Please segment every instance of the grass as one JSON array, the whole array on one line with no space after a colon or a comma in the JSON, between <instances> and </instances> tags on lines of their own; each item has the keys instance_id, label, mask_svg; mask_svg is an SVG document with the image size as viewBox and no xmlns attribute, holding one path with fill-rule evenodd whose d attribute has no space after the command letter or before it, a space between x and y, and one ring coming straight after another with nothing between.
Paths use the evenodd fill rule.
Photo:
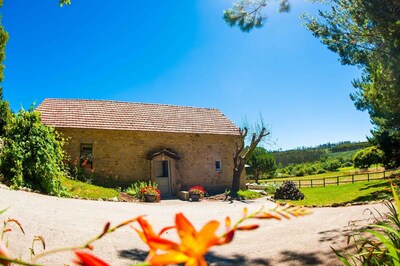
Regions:
<instances>
[{"instance_id":1,"label":"grass","mask_svg":"<svg viewBox=\"0 0 400 266\"><path fill-rule=\"evenodd\" d=\"M238 192L238 196L239 196L245 199L256 199L262 197L262 195L258 192L253 191L249 190L239 190Z\"/></svg>"},{"instance_id":2,"label":"grass","mask_svg":"<svg viewBox=\"0 0 400 266\"><path fill-rule=\"evenodd\" d=\"M340 204L354 202L361 202L366 201L379 200L387 198L391 195L390 190L390 182L386 180L380 180L378 181L364 182L360 182L352 184L348 184L336 186L330 186L314 188L303 188L299 189L305 194L305 200L293 201L290 202L296 205L305 205L309 206L313 205L322 206L327 206L331 205L335 203Z\"/></svg>"},{"instance_id":3,"label":"grass","mask_svg":"<svg viewBox=\"0 0 400 266\"><path fill-rule=\"evenodd\" d=\"M63 178L62 181L62 185L66 187L68 192L71 196L77 196L83 198L94 199L103 198L111 198L118 197L119 193L115 190L114 189L106 188L78 181L69 179L67 178Z\"/></svg>"}]
</instances>

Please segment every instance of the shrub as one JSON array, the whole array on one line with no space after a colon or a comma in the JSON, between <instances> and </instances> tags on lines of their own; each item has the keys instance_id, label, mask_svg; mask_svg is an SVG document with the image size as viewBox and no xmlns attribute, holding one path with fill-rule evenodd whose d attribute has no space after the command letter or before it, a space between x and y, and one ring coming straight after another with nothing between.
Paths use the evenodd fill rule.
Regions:
<instances>
[{"instance_id":1,"label":"shrub","mask_svg":"<svg viewBox=\"0 0 400 266\"><path fill-rule=\"evenodd\" d=\"M40 118L40 114L31 108L29 111L20 110L11 120L7 128L4 138L4 145L3 152L0 159L0 169L4 176L4 182L8 184L13 188L23 187L24 186L49 194L60 196L66 194L66 190L61 184L61 177L65 175L65 169L63 161L64 157L64 152L62 148L64 141L55 130L42 124Z\"/></svg>"},{"instance_id":2,"label":"shrub","mask_svg":"<svg viewBox=\"0 0 400 266\"><path fill-rule=\"evenodd\" d=\"M266 186L264 190L267 194L274 194L276 192L277 186L274 184L270 184L266 185Z\"/></svg>"},{"instance_id":3,"label":"shrub","mask_svg":"<svg viewBox=\"0 0 400 266\"><path fill-rule=\"evenodd\" d=\"M379 149L375 146L372 146L359 151L354 155L353 160L354 166L358 168L367 168L374 164L378 164L383 162L384 152Z\"/></svg>"},{"instance_id":4,"label":"shrub","mask_svg":"<svg viewBox=\"0 0 400 266\"><path fill-rule=\"evenodd\" d=\"M323 168L328 171L337 171L341 166L341 164L339 160L337 159L333 159L328 161L323 164Z\"/></svg>"},{"instance_id":5,"label":"shrub","mask_svg":"<svg viewBox=\"0 0 400 266\"><path fill-rule=\"evenodd\" d=\"M71 179L81 181L87 183L92 183L94 174L94 169L90 169L92 171L86 171L89 170L89 169L85 169L83 163L82 165L77 157L73 162L68 162L67 166L68 174L68 175Z\"/></svg>"},{"instance_id":6,"label":"shrub","mask_svg":"<svg viewBox=\"0 0 400 266\"><path fill-rule=\"evenodd\" d=\"M276 191L274 195L275 200L276 199L295 200L300 200L304 199L304 195L297 187L294 182L290 181L285 181Z\"/></svg>"}]
</instances>

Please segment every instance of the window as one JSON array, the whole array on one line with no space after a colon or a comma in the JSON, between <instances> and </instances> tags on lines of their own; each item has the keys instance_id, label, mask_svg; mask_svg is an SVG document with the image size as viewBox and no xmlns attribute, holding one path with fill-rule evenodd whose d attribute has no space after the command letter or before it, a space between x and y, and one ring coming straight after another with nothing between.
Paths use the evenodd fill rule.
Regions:
<instances>
[{"instance_id":1,"label":"window","mask_svg":"<svg viewBox=\"0 0 400 266\"><path fill-rule=\"evenodd\" d=\"M221 161L217 160L216 162L215 160L215 170L217 171L221 171L221 167L222 169L221 165Z\"/></svg>"},{"instance_id":2,"label":"window","mask_svg":"<svg viewBox=\"0 0 400 266\"><path fill-rule=\"evenodd\" d=\"M81 144L80 147L80 162L83 167L91 166L90 167L90 169L93 169L93 148L92 144Z\"/></svg>"},{"instance_id":3,"label":"window","mask_svg":"<svg viewBox=\"0 0 400 266\"><path fill-rule=\"evenodd\" d=\"M165 160L163 161L162 162L162 176L165 177L169 177L169 161Z\"/></svg>"}]
</instances>

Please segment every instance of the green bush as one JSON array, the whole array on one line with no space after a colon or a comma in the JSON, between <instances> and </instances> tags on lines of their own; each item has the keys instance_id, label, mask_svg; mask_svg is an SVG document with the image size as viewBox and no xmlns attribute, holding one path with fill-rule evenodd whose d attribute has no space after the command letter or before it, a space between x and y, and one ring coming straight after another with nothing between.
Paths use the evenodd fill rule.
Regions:
<instances>
[{"instance_id":1,"label":"green bush","mask_svg":"<svg viewBox=\"0 0 400 266\"><path fill-rule=\"evenodd\" d=\"M372 146L359 151L354 155L353 160L354 166L358 168L367 168L374 164L378 164L383 162L384 153L378 148L376 146Z\"/></svg>"},{"instance_id":2,"label":"green bush","mask_svg":"<svg viewBox=\"0 0 400 266\"><path fill-rule=\"evenodd\" d=\"M22 110L11 119L4 136L4 146L0 161L0 169L4 177L4 182L10 185L12 188L23 187L23 186L49 194L60 196L66 194L65 189L61 184L61 177L65 175L65 169L63 161L64 157L64 152L62 148L64 141L53 128L48 127L42 124L40 120L40 114L31 108L29 111Z\"/></svg>"},{"instance_id":3,"label":"green bush","mask_svg":"<svg viewBox=\"0 0 400 266\"><path fill-rule=\"evenodd\" d=\"M323 168L328 171L336 171L340 168L342 164L341 163L338 159L333 159L328 161L323 164Z\"/></svg>"},{"instance_id":4,"label":"green bush","mask_svg":"<svg viewBox=\"0 0 400 266\"><path fill-rule=\"evenodd\" d=\"M159 185L155 182L153 182L150 180L148 181L137 181L132 184L128 187L125 191L127 194L135 197L139 199L141 198L141 190L146 187L152 187L157 188L158 186Z\"/></svg>"}]
</instances>

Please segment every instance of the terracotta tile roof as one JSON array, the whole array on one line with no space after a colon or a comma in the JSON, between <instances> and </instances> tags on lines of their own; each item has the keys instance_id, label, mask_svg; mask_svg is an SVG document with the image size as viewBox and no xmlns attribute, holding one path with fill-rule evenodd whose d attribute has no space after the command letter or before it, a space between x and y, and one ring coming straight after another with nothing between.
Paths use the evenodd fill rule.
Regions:
<instances>
[{"instance_id":1,"label":"terracotta tile roof","mask_svg":"<svg viewBox=\"0 0 400 266\"><path fill-rule=\"evenodd\" d=\"M238 128L221 112L217 109L188 107L170 105L138 103L126 102L99 100L63 99L53 99L47 98L36 108L41 114L42 121L44 124L58 128L85 128L115 130L144 131L186 133L238 135Z\"/></svg>"}]
</instances>

